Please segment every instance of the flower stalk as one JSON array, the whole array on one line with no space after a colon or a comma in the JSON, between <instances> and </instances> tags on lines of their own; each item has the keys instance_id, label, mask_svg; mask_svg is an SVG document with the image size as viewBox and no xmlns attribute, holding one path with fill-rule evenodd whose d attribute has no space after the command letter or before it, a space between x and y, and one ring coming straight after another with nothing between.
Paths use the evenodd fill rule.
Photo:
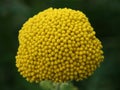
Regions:
<instances>
[{"instance_id":1,"label":"flower stalk","mask_svg":"<svg viewBox=\"0 0 120 90\"><path fill-rule=\"evenodd\" d=\"M40 83L40 87L44 90L76 90L78 89L74 86L73 85L71 82L61 83L55 83L48 80L44 80L46 81L41 81Z\"/></svg>"}]
</instances>

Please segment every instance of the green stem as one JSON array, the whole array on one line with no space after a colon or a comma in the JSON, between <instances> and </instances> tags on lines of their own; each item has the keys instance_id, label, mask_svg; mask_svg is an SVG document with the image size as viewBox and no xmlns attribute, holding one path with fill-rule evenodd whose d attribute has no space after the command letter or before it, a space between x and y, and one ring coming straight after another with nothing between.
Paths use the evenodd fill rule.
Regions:
<instances>
[{"instance_id":1,"label":"green stem","mask_svg":"<svg viewBox=\"0 0 120 90\"><path fill-rule=\"evenodd\" d=\"M60 84L59 82L56 86L56 90L60 90Z\"/></svg>"}]
</instances>

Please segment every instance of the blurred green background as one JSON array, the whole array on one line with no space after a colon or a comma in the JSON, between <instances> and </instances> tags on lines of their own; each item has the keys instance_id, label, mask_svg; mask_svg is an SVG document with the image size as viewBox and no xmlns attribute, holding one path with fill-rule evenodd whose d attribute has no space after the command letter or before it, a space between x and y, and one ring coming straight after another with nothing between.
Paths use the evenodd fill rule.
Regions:
<instances>
[{"instance_id":1,"label":"blurred green background","mask_svg":"<svg viewBox=\"0 0 120 90\"><path fill-rule=\"evenodd\" d=\"M105 58L103 63L101 63L101 67L97 69L93 75L87 79L83 81L78 82L74 82L74 85L78 87L78 90L120 90L120 0L0 0L0 90L41 90L38 84L31 84L26 81L17 71L17 69L15 66L15 56L17 51L18 45L18 32L24 22L30 17L31 17L41 11L50 7L57 7L57 8L61 7L66 7L74 9L83 11L89 18L90 21L96 32L96 36L101 40L104 47L104 52Z\"/></svg>"}]
</instances>

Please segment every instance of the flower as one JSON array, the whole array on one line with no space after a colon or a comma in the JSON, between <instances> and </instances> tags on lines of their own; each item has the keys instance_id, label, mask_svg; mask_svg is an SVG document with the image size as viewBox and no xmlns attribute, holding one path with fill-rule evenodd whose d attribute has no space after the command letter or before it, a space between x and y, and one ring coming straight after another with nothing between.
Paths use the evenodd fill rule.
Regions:
<instances>
[{"instance_id":1,"label":"flower","mask_svg":"<svg viewBox=\"0 0 120 90\"><path fill-rule=\"evenodd\" d=\"M19 46L18 51L16 57L16 66L21 75L26 78L29 82L37 82L35 83L45 80L50 80L54 82L66 82L70 80L76 80L78 81L86 78L92 74L100 64L103 60L104 56L103 57L102 45L99 39L95 37L95 32L90 24L88 19L85 15L85 14L80 11L70 9L66 8L62 8L56 9L50 8L48 9L43 11L34 16L27 21L26 22L23 26L19 32L19 37L18 35L19 42Z\"/></svg>"}]
</instances>

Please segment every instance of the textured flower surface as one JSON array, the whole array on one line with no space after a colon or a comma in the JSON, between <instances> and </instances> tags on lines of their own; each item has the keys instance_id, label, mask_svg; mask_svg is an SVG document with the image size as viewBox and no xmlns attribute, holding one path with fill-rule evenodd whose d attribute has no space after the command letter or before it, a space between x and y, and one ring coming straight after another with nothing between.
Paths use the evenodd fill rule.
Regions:
<instances>
[{"instance_id":1,"label":"textured flower surface","mask_svg":"<svg viewBox=\"0 0 120 90\"><path fill-rule=\"evenodd\" d=\"M86 78L92 74L100 64L103 60L103 54L102 47L101 43L97 37L96 39L95 33L88 19L85 15L85 14L80 11L65 8L61 9L56 9L50 8L46 10L43 10L45 11L39 13L28 20L23 26L19 32L19 46L18 51L16 57L16 65L21 75L31 82L39 82L43 80L50 80L54 82L65 82L70 80L74 80L78 81Z\"/></svg>"}]
</instances>

